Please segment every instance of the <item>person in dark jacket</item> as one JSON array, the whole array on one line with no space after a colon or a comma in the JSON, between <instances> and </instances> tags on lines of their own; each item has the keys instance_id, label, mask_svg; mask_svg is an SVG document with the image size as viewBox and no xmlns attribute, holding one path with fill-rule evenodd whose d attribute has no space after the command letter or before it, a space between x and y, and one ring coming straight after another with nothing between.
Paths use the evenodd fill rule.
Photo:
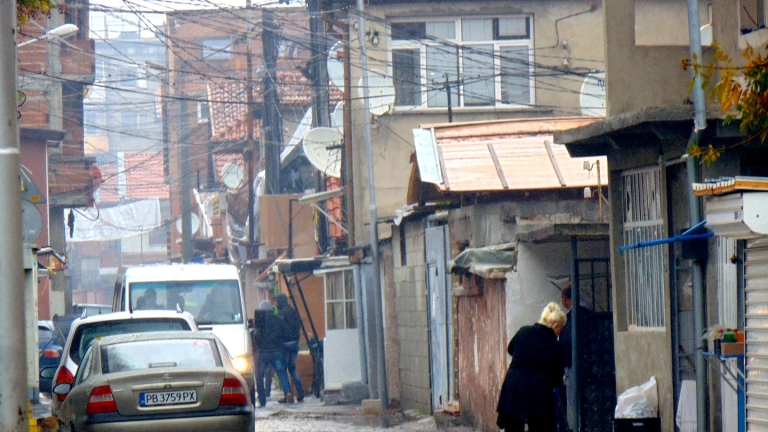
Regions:
<instances>
[{"instance_id":1,"label":"person in dark jacket","mask_svg":"<svg viewBox=\"0 0 768 432\"><path fill-rule=\"evenodd\" d=\"M279 403L292 403L293 399L286 371L283 350L283 345L287 340L288 335L287 328L283 320L274 313L271 302L265 300L260 303L259 307L255 312L255 326L252 333L252 337L254 345L258 351L256 381L258 401L261 407L266 406L267 398L264 381L265 375L268 365L272 365L277 374L285 396Z\"/></svg>"},{"instance_id":2,"label":"person in dark jacket","mask_svg":"<svg viewBox=\"0 0 768 432\"><path fill-rule=\"evenodd\" d=\"M529 432L552 432L555 426L555 414L553 400L553 390L562 380L563 372L562 351L557 338L566 322L566 316L556 303L552 302L545 307L538 323L522 327L511 340L508 346L508 352L512 357L501 391L497 408L498 415L497 426L507 432L523 432L527 422Z\"/></svg>"},{"instance_id":3,"label":"person in dark jacket","mask_svg":"<svg viewBox=\"0 0 768 432\"><path fill-rule=\"evenodd\" d=\"M299 351L299 341L302 322L299 313L289 304L288 295L280 293L275 296L275 300L277 304L278 314L284 321L287 327L288 335L288 341L284 343L284 350L286 367L296 389L297 401L302 402L304 398L304 391L299 374L296 369L296 362Z\"/></svg>"}]
</instances>

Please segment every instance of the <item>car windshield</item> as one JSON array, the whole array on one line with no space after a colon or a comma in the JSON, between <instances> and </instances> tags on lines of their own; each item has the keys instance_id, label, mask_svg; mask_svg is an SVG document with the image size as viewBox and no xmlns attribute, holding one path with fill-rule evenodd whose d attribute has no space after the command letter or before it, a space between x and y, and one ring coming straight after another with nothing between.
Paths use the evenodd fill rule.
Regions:
<instances>
[{"instance_id":1,"label":"car windshield","mask_svg":"<svg viewBox=\"0 0 768 432\"><path fill-rule=\"evenodd\" d=\"M55 343L54 339L54 335L52 331L48 328L38 326L38 340L39 344Z\"/></svg>"},{"instance_id":2,"label":"car windshield","mask_svg":"<svg viewBox=\"0 0 768 432\"><path fill-rule=\"evenodd\" d=\"M194 316L198 325L243 323L239 284L237 280L211 280L209 281L194 281L136 282L130 284L131 302L132 310L141 310L164 309L175 310L177 305Z\"/></svg>"},{"instance_id":3,"label":"car windshield","mask_svg":"<svg viewBox=\"0 0 768 432\"><path fill-rule=\"evenodd\" d=\"M186 320L182 319L162 318L131 319L116 321L106 321L84 324L78 327L72 341L70 348L70 356L75 363L79 365L84 354L89 344L94 338L122 334L155 332L160 331L166 331L191 330L189 325Z\"/></svg>"},{"instance_id":4,"label":"car windshield","mask_svg":"<svg viewBox=\"0 0 768 432\"><path fill-rule=\"evenodd\" d=\"M158 340L150 340L134 341L108 345L101 348L102 370L103 374L158 368L209 368L221 366L218 353L210 340L206 339L160 339Z\"/></svg>"}]
</instances>

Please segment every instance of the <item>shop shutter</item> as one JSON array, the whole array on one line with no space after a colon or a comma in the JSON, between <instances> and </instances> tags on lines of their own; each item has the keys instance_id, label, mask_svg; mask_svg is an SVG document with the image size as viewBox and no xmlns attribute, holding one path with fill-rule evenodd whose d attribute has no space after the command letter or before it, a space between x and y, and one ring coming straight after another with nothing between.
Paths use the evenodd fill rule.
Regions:
<instances>
[{"instance_id":1,"label":"shop shutter","mask_svg":"<svg viewBox=\"0 0 768 432\"><path fill-rule=\"evenodd\" d=\"M748 431L768 431L768 237L747 241L745 252L745 264L744 268L745 288L746 347L746 419Z\"/></svg>"}]
</instances>

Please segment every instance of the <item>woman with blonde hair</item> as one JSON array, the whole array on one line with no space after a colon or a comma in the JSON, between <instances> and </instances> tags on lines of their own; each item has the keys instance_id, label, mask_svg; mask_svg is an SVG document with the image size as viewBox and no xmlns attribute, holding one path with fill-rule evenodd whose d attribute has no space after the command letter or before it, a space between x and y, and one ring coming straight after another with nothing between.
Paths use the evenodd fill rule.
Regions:
<instances>
[{"instance_id":1,"label":"woman with blonde hair","mask_svg":"<svg viewBox=\"0 0 768 432\"><path fill-rule=\"evenodd\" d=\"M529 432L551 432L554 428L556 420L553 401L553 390L557 385L562 383L563 365L560 348L557 339L566 321L566 316L557 303L551 302L543 310L539 322L533 325L522 327L509 342L507 351L512 357L500 394L497 410L498 414L497 426L507 432L523 432L527 422Z\"/></svg>"}]
</instances>

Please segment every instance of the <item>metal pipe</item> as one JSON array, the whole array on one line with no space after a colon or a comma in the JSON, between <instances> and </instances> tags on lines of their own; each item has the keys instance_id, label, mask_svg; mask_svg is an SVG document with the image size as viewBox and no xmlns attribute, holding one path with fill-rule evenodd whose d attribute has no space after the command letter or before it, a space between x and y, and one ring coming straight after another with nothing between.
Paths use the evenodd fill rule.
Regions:
<instances>
[{"instance_id":1,"label":"metal pipe","mask_svg":"<svg viewBox=\"0 0 768 432\"><path fill-rule=\"evenodd\" d=\"M693 301L694 315L694 339L696 343L696 357L697 428L698 432L705 432L709 426L708 418L707 367L706 360L703 355L706 341L701 337L706 329L706 292L703 263L698 260L693 260L692 265ZM698 144L703 130L707 127L707 123L704 92L702 86L702 77L691 68L694 81L692 88L694 107L694 126L690 142ZM687 0L689 35L690 45L689 49L690 61L700 61L702 57L699 0ZM688 185L687 189L688 195L689 220L691 227L696 225L701 221L702 216L700 199L693 194L692 184L698 181L698 157L689 156L686 162Z\"/></svg>"},{"instance_id":2,"label":"metal pipe","mask_svg":"<svg viewBox=\"0 0 768 432\"><path fill-rule=\"evenodd\" d=\"M572 302L571 311L571 318L573 321L571 325L571 338L572 342L571 346L572 364L569 378L571 386L575 389L571 392L574 396L573 407L574 431L581 431L580 423L579 368L579 359L577 347L579 346L578 333L579 318L578 313L580 301L580 281L578 263L578 238L572 235L571 240L571 298Z\"/></svg>"},{"instance_id":3,"label":"metal pipe","mask_svg":"<svg viewBox=\"0 0 768 432\"><path fill-rule=\"evenodd\" d=\"M20 158L19 129L17 117L17 107L16 2L12 0L0 0L0 60L0 94L0 190L0 246L3 250L0 261L0 338L0 358L3 364L0 373L0 431L20 432L28 429L27 366L25 351L26 341L24 322L24 293L22 289L24 281L24 273L22 255L22 242L21 193L19 171Z\"/></svg>"},{"instance_id":4,"label":"metal pipe","mask_svg":"<svg viewBox=\"0 0 768 432\"><path fill-rule=\"evenodd\" d=\"M370 95L368 77L367 51L365 33L365 19L364 0L357 0L358 20L358 26L362 75L363 93L364 128L367 157L369 204L370 214L369 218L370 244L373 264L373 290L375 314L377 358L378 392L382 409L388 409L388 397L386 385L386 370L383 320L380 260L378 246L377 212L375 195L373 153L371 139L371 126L369 100Z\"/></svg>"}]
</instances>

